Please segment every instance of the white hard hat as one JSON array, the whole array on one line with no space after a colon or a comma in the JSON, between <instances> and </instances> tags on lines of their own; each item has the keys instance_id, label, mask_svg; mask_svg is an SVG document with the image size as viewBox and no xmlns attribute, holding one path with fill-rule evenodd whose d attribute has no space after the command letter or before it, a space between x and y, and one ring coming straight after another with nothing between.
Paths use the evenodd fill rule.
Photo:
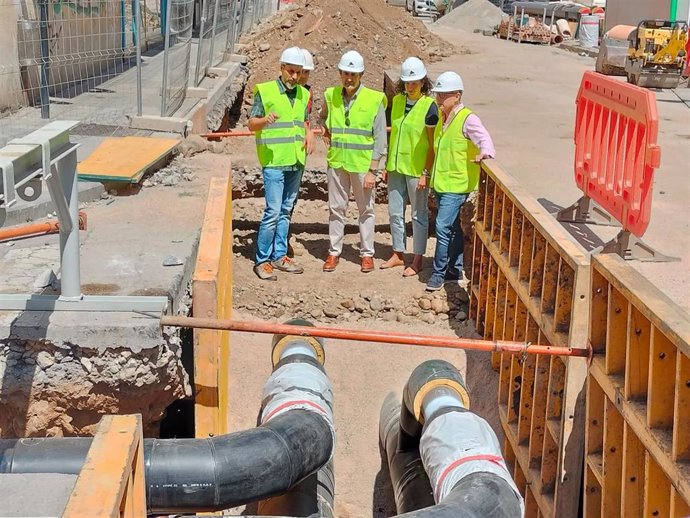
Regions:
<instances>
[{"instance_id":1,"label":"white hard hat","mask_svg":"<svg viewBox=\"0 0 690 518\"><path fill-rule=\"evenodd\" d=\"M464 87L462 79L457 73L450 71L449 72L445 72L439 75L432 89L432 92L440 93L447 92L463 91Z\"/></svg>"},{"instance_id":2,"label":"white hard hat","mask_svg":"<svg viewBox=\"0 0 690 518\"><path fill-rule=\"evenodd\" d=\"M352 50L344 53L340 61L338 66L339 70L346 72L359 73L364 72L364 60L360 53Z\"/></svg>"},{"instance_id":3,"label":"white hard hat","mask_svg":"<svg viewBox=\"0 0 690 518\"><path fill-rule=\"evenodd\" d=\"M305 64L305 59L304 55L302 51L299 47L291 47L284 50L281 56L280 60L281 64L289 64L303 67Z\"/></svg>"},{"instance_id":4,"label":"white hard hat","mask_svg":"<svg viewBox=\"0 0 690 518\"><path fill-rule=\"evenodd\" d=\"M309 71L313 71L315 67L313 57L311 53L306 49L302 49L303 54L305 63L303 69Z\"/></svg>"},{"instance_id":5,"label":"white hard hat","mask_svg":"<svg viewBox=\"0 0 690 518\"><path fill-rule=\"evenodd\" d=\"M423 79L427 76L427 71L423 63L419 58L413 57L409 57L402 63L401 70L401 75L400 79L404 82L415 81Z\"/></svg>"}]
</instances>

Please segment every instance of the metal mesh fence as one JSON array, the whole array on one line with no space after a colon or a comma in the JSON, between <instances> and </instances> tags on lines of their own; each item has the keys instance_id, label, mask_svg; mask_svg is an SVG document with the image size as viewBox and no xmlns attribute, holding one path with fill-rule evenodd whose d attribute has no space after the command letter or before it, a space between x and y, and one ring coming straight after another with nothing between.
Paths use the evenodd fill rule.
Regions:
<instances>
[{"instance_id":1,"label":"metal mesh fence","mask_svg":"<svg viewBox=\"0 0 690 518\"><path fill-rule=\"evenodd\" d=\"M199 34L199 40L197 48L198 52L195 70L195 86L198 86L206 73L207 68L211 65L211 61L213 49L212 49L219 19L219 10L220 4L219 0L203 0L201 10L201 22Z\"/></svg>"},{"instance_id":2,"label":"metal mesh fence","mask_svg":"<svg viewBox=\"0 0 690 518\"><path fill-rule=\"evenodd\" d=\"M167 0L165 40L165 47L161 109L161 116L172 116L184 101L188 82L190 67L194 0Z\"/></svg>"},{"instance_id":3,"label":"metal mesh fence","mask_svg":"<svg viewBox=\"0 0 690 518\"><path fill-rule=\"evenodd\" d=\"M0 17L10 31L0 31L0 144L41 127L51 120L62 119L80 120L85 124L95 124L115 130L128 124L127 116L135 113L137 108L136 67L137 32L135 19L140 0L0 0Z\"/></svg>"}]
</instances>

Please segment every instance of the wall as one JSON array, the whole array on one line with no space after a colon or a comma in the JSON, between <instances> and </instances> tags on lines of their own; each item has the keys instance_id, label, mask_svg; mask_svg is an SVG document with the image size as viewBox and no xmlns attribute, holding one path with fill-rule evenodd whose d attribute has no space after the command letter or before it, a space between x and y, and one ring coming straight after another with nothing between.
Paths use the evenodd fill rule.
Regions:
<instances>
[{"instance_id":1,"label":"wall","mask_svg":"<svg viewBox=\"0 0 690 518\"><path fill-rule=\"evenodd\" d=\"M670 0L607 0L606 11L605 30L607 31L613 26L622 24L629 25L636 25L641 21L645 19L668 19L670 12Z\"/></svg>"}]
</instances>

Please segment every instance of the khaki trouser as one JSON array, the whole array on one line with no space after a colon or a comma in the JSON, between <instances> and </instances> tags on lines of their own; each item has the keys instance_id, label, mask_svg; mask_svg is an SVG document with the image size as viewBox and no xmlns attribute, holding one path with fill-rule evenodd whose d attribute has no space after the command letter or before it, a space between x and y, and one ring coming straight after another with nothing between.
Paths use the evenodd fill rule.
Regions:
<instances>
[{"instance_id":1,"label":"khaki trouser","mask_svg":"<svg viewBox=\"0 0 690 518\"><path fill-rule=\"evenodd\" d=\"M328 168L327 173L328 184L329 220L329 229L330 245L329 254L339 256L342 252L346 220L346 214L350 191L352 190L358 208L360 236L360 257L374 256L375 210L374 212L375 194L375 189L365 189L363 185L365 173L349 173L342 169Z\"/></svg>"}]
</instances>

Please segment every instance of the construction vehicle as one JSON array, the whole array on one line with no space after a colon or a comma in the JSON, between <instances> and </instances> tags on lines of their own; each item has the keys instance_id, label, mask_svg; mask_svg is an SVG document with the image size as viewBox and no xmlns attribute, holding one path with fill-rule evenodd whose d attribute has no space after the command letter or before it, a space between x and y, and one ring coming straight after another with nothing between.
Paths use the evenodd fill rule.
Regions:
<instances>
[{"instance_id":1,"label":"construction vehicle","mask_svg":"<svg viewBox=\"0 0 690 518\"><path fill-rule=\"evenodd\" d=\"M688 40L688 23L679 21L657 20L643 20L638 26L628 37L629 44L628 55L625 62L625 72L629 83L644 87L655 88L676 88L680 82L687 58L686 47Z\"/></svg>"}]
</instances>

